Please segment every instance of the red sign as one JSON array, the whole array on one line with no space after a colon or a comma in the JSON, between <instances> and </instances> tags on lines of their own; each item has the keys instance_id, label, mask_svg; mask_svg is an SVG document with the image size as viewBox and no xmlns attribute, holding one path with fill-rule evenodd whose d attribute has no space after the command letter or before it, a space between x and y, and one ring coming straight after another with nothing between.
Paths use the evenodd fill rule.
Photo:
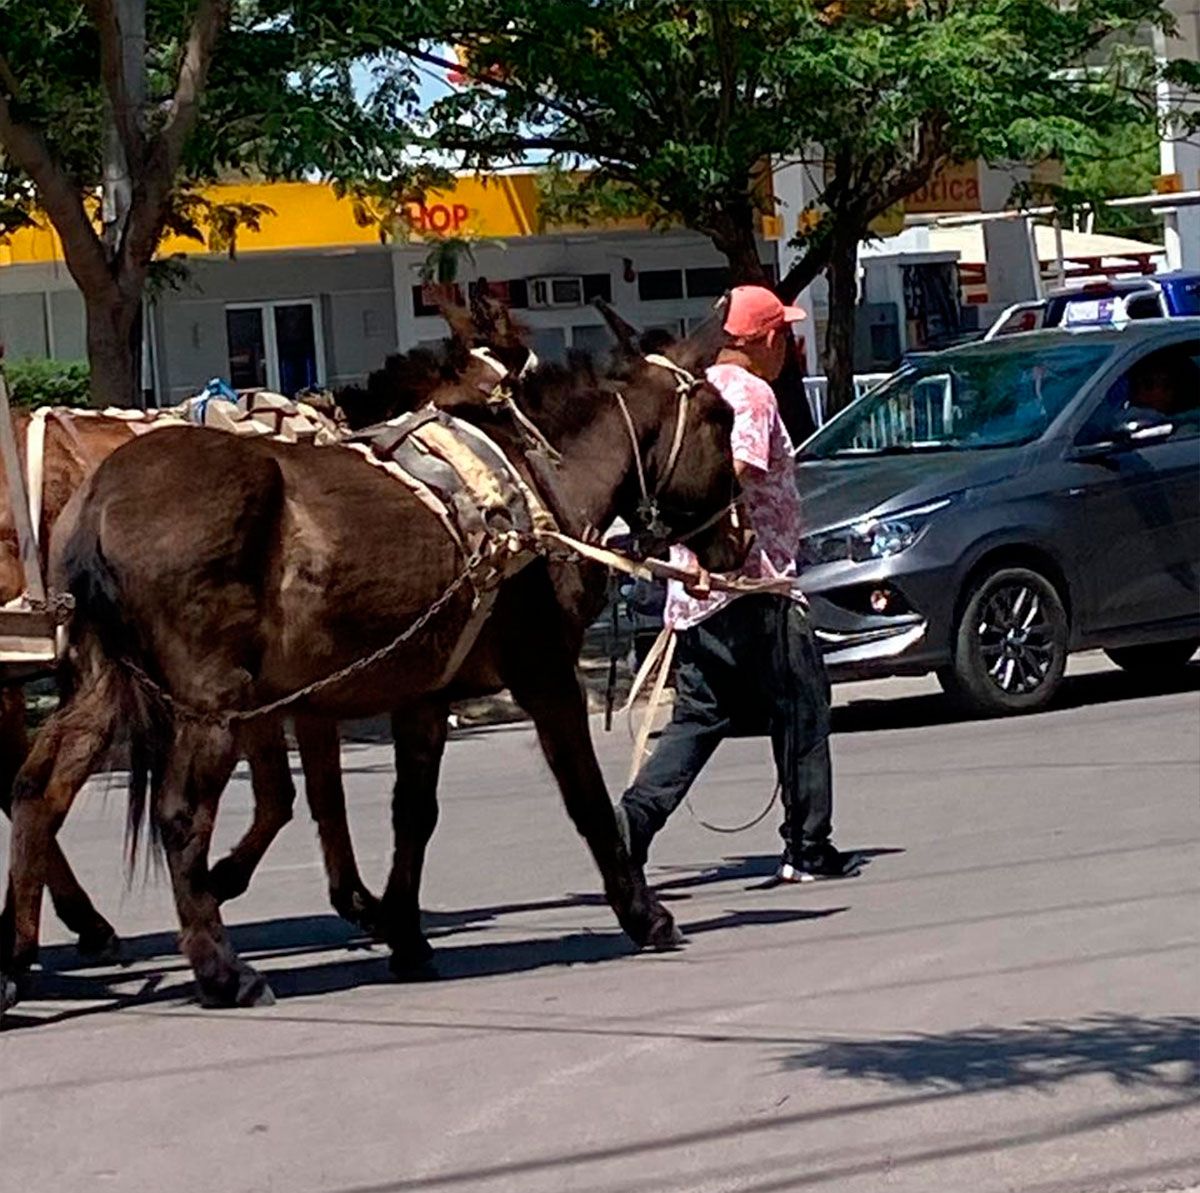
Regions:
<instances>
[{"instance_id":1,"label":"red sign","mask_svg":"<svg viewBox=\"0 0 1200 1193\"><path fill-rule=\"evenodd\" d=\"M443 235L449 233L457 233L464 227L470 216L470 209L463 203L412 203L407 205L404 211L404 217L413 231L419 234Z\"/></svg>"},{"instance_id":2,"label":"red sign","mask_svg":"<svg viewBox=\"0 0 1200 1193\"><path fill-rule=\"evenodd\" d=\"M949 165L932 178L929 183L908 197L904 203L905 210L911 213L971 212L980 210L980 193L977 162Z\"/></svg>"}]
</instances>

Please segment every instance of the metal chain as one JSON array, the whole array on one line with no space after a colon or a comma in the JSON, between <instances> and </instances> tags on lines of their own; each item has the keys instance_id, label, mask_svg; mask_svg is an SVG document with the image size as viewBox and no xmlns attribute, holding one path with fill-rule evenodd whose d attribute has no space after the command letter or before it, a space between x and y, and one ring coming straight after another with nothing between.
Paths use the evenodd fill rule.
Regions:
<instances>
[{"instance_id":1,"label":"metal chain","mask_svg":"<svg viewBox=\"0 0 1200 1193\"><path fill-rule=\"evenodd\" d=\"M463 570L439 596L399 634L384 646L338 670L284 696L251 709L217 713L206 712L178 700L166 691L132 660L122 659L122 663L134 678L169 707L175 716L195 722L228 726L277 713L377 665L426 626L472 578L473 572L484 560L484 551L482 545L468 559Z\"/></svg>"}]
</instances>

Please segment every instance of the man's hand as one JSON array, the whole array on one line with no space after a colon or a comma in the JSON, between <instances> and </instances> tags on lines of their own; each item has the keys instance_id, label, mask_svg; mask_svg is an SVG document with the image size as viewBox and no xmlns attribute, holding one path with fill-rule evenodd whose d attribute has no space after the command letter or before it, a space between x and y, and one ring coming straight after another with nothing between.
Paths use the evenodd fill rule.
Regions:
<instances>
[{"instance_id":1,"label":"man's hand","mask_svg":"<svg viewBox=\"0 0 1200 1193\"><path fill-rule=\"evenodd\" d=\"M683 581L683 587L688 594L697 599L705 600L710 596L712 588L712 580L709 571L698 565L688 580Z\"/></svg>"}]
</instances>

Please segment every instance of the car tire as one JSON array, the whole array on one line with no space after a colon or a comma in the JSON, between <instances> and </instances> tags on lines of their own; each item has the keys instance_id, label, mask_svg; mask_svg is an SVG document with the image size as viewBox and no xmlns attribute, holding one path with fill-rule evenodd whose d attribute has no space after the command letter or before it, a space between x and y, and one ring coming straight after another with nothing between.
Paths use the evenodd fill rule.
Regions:
<instances>
[{"instance_id":1,"label":"car tire","mask_svg":"<svg viewBox=\"0 0 1200 1193\"><path fill-rule=\"evenodd\" d=\"M1200 640L1187 640L1118 648L1106 649L1105 653L1109 659L1123 670L1139 676L1151 676L1180 669L1187 665L1200 645Z\"/></svg>"},{"instance_id":2,"label":"car tire","mask_svg":"<svg viewBox=\"0 0 1200 1193\"><path fill-rule=\"evenodd\" d=\"M1037 711L1051 700L1062 679L1069 650L1069 623L1064 604L1054 584L1037 571L1021 567L1003 567L974 580L964 602L954 635L952 664L936 672L944 691L963 709L981 715L1001 715Z\"/></svg>"}]
</instances>

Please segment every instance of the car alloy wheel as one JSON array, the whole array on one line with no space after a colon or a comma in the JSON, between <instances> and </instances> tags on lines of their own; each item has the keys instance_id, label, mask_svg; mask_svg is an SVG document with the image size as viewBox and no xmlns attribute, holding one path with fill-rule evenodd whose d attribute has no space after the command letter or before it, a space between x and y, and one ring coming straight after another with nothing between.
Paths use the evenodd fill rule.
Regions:
<instances>
[{"instance_id":1,"label":"car alloy wheel","mask_svg":"<svg viewBox=\"0 0 1200 1193\"><path fill-rule=\"evenodd\" d=\"M978 624L979 652L987 670L988 678L1007 695L1030 694L1043 683L1049 673L1056 651L1053 628L1046 614L1046 603L1041 592L1029 583L1015 581L992 591Z\"/></svg>"},{"instance_id":2,"label":"car alloy wheel","mask_svg":"<svg viewBox=\"0 0 1200 1193\"><path fill-rule=\"evenodd\" d=\"M1069 630L1065 609L1054 585L1040 573L1024 568L1010 566L984 576L971 589L956 630L953 665L938 672L940 681L949 694L972 711L988 714L1030 711L1043 707L1051 698L1062 677L1068 652Z\"/></svg>"}]
</instances>

